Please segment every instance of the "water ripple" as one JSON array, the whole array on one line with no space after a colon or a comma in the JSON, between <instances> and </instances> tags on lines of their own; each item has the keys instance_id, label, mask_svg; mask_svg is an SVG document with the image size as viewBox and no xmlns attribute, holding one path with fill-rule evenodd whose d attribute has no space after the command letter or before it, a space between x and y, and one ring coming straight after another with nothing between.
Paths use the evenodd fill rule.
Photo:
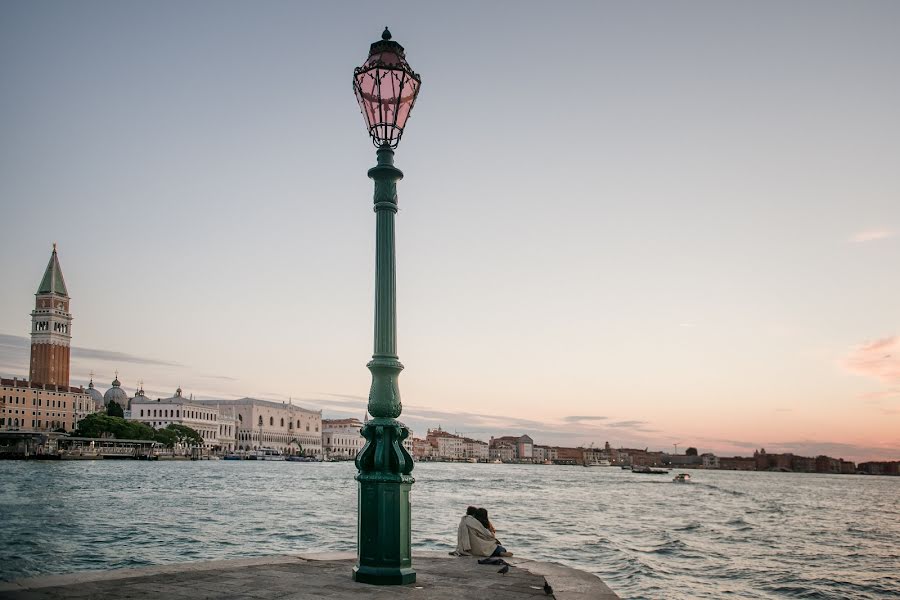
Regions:
<instances>
[{"instance_id":1,"label":"water ripple","mask_svg":"<svg viewBox=\"0 0 900 600\"><path fill-rule=\"evenodd\" d=\"M674 599L769 598L877 599L900 596L896 566L900 561L900 478L695 471L693 485L674 485L666 478L648 477L616 469L514 465L417 464L412 494L414 547L418 549L452 550L460 513L470 504L489 507L501 541L518 554L574 566L597 574L624 598ZM0 580L50 573L290 553L305 551L354 551L356 542L356 487L353 464L224 462L152 463L100 461L47 463L2 462L0 470Z\"/></svg>"}]
</instances>

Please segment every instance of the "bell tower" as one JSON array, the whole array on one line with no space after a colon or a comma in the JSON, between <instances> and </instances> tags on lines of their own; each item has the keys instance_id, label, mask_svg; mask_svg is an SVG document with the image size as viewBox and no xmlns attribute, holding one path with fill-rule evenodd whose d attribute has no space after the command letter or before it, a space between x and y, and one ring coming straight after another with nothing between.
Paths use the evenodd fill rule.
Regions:
<instances>
[{"instance_id":1,"label":"bell tower","mask_svg":"<svg viewBox=\"0 0 900 600\"><path fill-rule=\"evenodd\" d=\"M52 254L36 294L35 308L31 314L32 318L30 371L29 377L32 382L69 387L71 323L72 317L69 311L70 300L58 260L56 246L54 242Z\"/></svg>"}]
</instances>

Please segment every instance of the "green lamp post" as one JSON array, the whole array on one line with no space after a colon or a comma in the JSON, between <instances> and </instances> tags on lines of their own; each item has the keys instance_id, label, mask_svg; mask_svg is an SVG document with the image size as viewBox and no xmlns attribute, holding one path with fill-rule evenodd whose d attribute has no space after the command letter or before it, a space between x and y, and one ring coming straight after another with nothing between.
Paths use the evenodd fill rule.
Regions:
<instances>
[{"instance_id":1,"label":"green lamp post","mask_svg":"<svg viewBox=\"0 0 900 600\"><path fill-rule=\"evenodd\" d=\"M411 559L411 526L409 492L414 479L411 475L414 462L402 443L409 435L408 427L395 419L401 415L402 407L397 379L403 367L397 355L394 215L398 211L396 185L404 174L393 165L394 149L398 145L419 90L421 80L406 61L403 47L392 39L386 27L381 40L371 44L369 56L365 63L354 71L354 90L367 125L369 134L377 148L377 165L367 172L374 181L374 210L376 214L376 275L374 353L367 366L373 376L367 405L371 418L363 427L362 434L366 441L356 459L358 490L358 563L353 570L353 580L360 582L381 585L411 584L416 578Z\"/></svg>"}]
</instances>

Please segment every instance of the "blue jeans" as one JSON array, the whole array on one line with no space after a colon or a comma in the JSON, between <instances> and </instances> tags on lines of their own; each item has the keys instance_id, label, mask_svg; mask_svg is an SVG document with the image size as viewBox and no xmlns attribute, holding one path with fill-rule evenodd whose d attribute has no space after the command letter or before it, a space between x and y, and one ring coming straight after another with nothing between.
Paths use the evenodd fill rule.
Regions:
<instances>
[{"instance_id":1,"label":"blue jeans","mask_svg":"<svg viewBox=\"0 0 900 600\"><path fill-rule=\"evenodd\" d=\"M508 551L502 546L498 544L494 550L491 556L491 557L495 557L501 555L499 554L504 553Z\"/></svg>"}]
</instances>

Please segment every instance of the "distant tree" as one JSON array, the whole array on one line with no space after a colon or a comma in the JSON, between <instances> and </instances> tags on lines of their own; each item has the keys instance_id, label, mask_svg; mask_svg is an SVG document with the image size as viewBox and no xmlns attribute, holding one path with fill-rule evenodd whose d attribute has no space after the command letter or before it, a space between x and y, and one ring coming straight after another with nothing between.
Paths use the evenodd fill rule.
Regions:
<instances>
[{"instance_id":1,"label":"distant tree","mask_svg":"<svg viewBox=\"0 0 900 600\"><path fill-rule=\"evenodd\" d=\"M124 418L124 412L121 406L117 402L111 401L107 406L107 414L108 416Z\"/></svg>"},{"instance_id":2,"label":"distant tree","mask_svg":"<svg viewBox=\"0 0 900 600\"><path fill-rule=\"evenodd\" d=\"M201 435L195 430L188 426L177 424L170 424L165 428L156 432L156 440L168 445L167 441L174 440L172 444L167 447L174 447L175 443L187 446L199 446L203 445L204 441ZM163 435L161 440L159 435Z\"/></svg>"},{"instance_id":3,"label":"distant tree","mask_svg":"<svg viewBox=\"0 0 900 600\"><path fill-rule=\"evenodd\" d=\"M697 456L698 452L697 448L693 447L688 447L685 452L686 455L691 456Z\"/></svg>"},{"instance_id":4,"label":"distant tree","mask_svg":"<svg viewBox=\"0 0 900 600\"><path fill-rule=\"evenodd\" d=\"M113 418L104 413L94 413L83 418L78 424L74 434L77 437L87 437L96 438L100 437L105 433L111 433L112 421Z\"/></svg>"},{"instance_id":5,"label":"distant tree","mask_svg":"<svg viewBox=\"0 0 900 600\"><path fill-rule=\"evenodd\" d=\"M155 441L159 442L168 448L174 448L174 447L178 441L178 436L172 429L167 428L156 431L154 437Z\"/></svg>"},{"instance_id":6,"label":"distant tree","mask_svg":"<svg viewBox=\"0 0 900 600\"><path fill-rule=\"evenodd\" d=\"M88 437L92 438L109 437L120 439L131 439L152 440L155 436L154 430L145 424L134 421L128 421L123 418L101 413L94 413L79 421L77 428L72 434L77 437Z\"/></svg>"}]
</instances>

